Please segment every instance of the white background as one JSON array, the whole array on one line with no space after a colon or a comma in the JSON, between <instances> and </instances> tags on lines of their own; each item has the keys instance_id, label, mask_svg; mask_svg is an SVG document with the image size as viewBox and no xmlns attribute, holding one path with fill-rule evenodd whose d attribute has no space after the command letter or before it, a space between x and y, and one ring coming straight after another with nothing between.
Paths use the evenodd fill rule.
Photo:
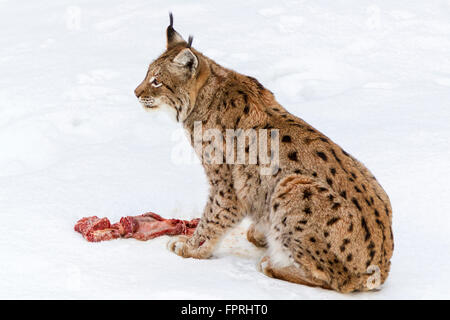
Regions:
<instances>
[{"instance_id":1,"label":"white background","mask_svg":"<svg viewBox=\"0 0 450 320\"><path fill-rule=\"evenodd\" d=\"M323 1L126 1L22 1L0 0L0 298L136 298L237 298L310 299L449 298L450 226L449 184L450 82L450 1ZM262 252L245 241L246 222L231 233L213 259L201 261L181 258L164 249L168 236L142 243L132 239L90 244L72 230L74 223L83 216L108 216L113 222L122 216L153 211L167 217L191 218L200 216L207 194L206 180L200 164L177 165L172 156L175 142L170 138L179 126L164 116L153 116L144 112L132 92L145 75L148 64L163 51L169 10L174 12L176 29L184 36L194 35L194 47L222 65L255 77L274 93L281 104L319 129L368 166L389 194L393 205L395 248L390 276L381 291L347 295L293 284L265 277L255 267Z\"/></svg>"}]
</instances>

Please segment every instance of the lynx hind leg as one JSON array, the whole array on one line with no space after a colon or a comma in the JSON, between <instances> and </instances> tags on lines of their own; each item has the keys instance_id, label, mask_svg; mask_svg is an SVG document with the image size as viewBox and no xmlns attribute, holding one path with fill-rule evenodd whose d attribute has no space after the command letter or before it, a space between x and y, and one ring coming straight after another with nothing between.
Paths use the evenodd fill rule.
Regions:
<instances>
[{"instance_id":1,"label":"lynx hind leg","mask_svg":"<svg viewBox=\"0 0 450 320\"><path fill-rule=\"evenodd\" d=\"M264 233L261 229L261 227L254 223L248 228L247 233L247 238L249 242L253 243L256 247L260 247L262 248L267 246L267 242L266 237Z\"/></svg>"},{"instance_id":2,"label":"lynx hind leg","mask_svg":"<svg viewBox=\"0 0 450 320\"><path fill-rule=\"evenodd\" d=\"M286 266L277 266L272 263L270 256L265 256L260 260L259 267L258 265L260 271L267 276L278 279L295 283L312 287L321 287L325 289L331 289L328 284L322 281L315 279L298 264L294 264Z\"/></svg>"},{"instance_id":3,"label":"lynx hind leg","mask_svg":"<svg viewBox=\"0 0 450 320\"><path fill-rule=\"evenodd\" d=\"M298 175L293 175L285 178L278 184L271 200L271 228L269 232L269 255L274 265L278 267L287 267L287 262L279 265L276 255L284 250L294 265L298 265L303 269L306 281L314 284L319 283L323 287L329 287L340 292L349 292L364 289L364 282L368 275L365 274L367 255L363 235L356 220L359 216L354 207L328 187L311 178ZM289 279L281 273L274 272L275 277L278 273L282 279ZM280 249L271 250L276 247Z\"/></svg>"}]
</instances>

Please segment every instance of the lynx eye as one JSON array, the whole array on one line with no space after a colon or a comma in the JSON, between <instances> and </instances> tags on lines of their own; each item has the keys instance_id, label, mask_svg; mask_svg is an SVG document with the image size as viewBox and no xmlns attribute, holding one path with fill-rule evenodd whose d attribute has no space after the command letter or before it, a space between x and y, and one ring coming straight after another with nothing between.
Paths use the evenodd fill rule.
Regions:
<instances>
[{"instance_id":1,"label":"lynx eye","mask_svg":"<svg viewBox=\"0 0 450 320\"><path fill-rule=\"evenodd\" d=\"M158 82L156 78L155 77L151 77L151 80L150 78L149 83L154 87L159 87L163 84L159 82Z\"/></svg>"}]
</instances>

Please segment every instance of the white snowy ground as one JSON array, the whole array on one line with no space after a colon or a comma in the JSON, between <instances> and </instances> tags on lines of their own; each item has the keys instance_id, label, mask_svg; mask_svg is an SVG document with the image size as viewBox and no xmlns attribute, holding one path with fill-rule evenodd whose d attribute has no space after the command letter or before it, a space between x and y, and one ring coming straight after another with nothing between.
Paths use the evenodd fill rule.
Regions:
<instances>
[{"instance_id":1,"label":"white snowy ground","mask_svg":"<svg viewBox=\"0 0 450 320\"><path fill-rule=\"evenodd\" d=\"M126 298L145 299L164 298L311 299L450 298L450 206L449 202L450 66L450 1L214 1L136 1L24 1L0 0L0 298ZM144 77L148 63L163 51L169 10L173 11L176 29L185 36L194 34L194 47L223 65L257 78L276 95L281 104L322 131L366 164L375 174L390 196L394 210L394 232L396 245L390 277L380 292L348 295L288 283L268 278L257 272L256 263L262 252L246 242L244 235L247 224L233 231L213 259L201 261L181 258L164 249L168 236L145 242L122 240L92 244L73 231L73 225L80 217L94 215L110 217L113 221L124 215L136 215L150 210L167 217L199 217L207 195L206 180L199 164L176 164L171 155L176 144L172 137L178 126L163 116L154 117L144 112L134 97L133 90Z\"/></svg>"}]
</instances>

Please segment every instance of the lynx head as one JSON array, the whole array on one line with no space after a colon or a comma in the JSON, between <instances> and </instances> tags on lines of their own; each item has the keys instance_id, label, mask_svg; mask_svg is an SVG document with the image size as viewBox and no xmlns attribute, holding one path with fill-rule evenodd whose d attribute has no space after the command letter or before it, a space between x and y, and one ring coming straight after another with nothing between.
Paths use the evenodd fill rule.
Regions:
<instances>
[{"instance_id":1,"label":"lynx head","mask_svg":"<svg viewBox=\"0 0 450 320\"><path fill-rule=\"evenodd\" d=\"M201 54L191 47L193 37L190 36L188 41L185 41L179 33L174 30L173 25L173 17L170 12L170 25L166 28L167 40L166 51L154 61L150 64L145 78L139 86L135 89L135 94L146 111L159 110L167 111L174 116L177 121L183 121L190 112L199 88L199 81L201 69L205 69L206 61L201 60Z\"/></svg>"}]
</instances>

